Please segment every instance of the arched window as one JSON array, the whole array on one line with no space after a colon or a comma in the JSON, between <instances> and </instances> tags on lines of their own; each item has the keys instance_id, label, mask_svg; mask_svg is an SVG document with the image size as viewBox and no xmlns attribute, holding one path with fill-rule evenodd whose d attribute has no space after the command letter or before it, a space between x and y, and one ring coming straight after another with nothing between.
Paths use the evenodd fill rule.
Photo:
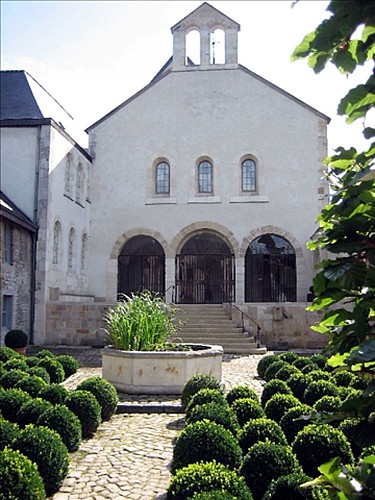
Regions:
<instances>
[{"instance_id":1,"label":"arched window","mask_svg":"<svg viewBox=\"0 0 375 500\"><path fill-rule=\"evenodd\" d=\"M82 195L83 189L83 168L81 163L79 163L77 168L76 179L76 200L77 202L81 202L83 197Z\"/></svg>"},{"instance_id":2,"label":"arched window","mask_svg":"<svg viewBox=\"0 0 375 500\"><path fill-rule=\"evenodd\" d=\"M221 29L215 29L210 35L210 43L211 47L210 54L210 64L225 64L225 32Z\"/></svg>"},{"instance_id":3,"label":"arched window","mask_svg":"<svg viewBox=\"0 0 375 500\"><path fill-rule=\"evenodd\" d=\"M75 232L73 228L71 228L69 232L68 247L68 268L72 269L73 268L74 256L75 235Z\"/></svg>"},{"instance_id":4,"label":"arched window","mask_svg":"<svg viewBox=\"0 0 375 500\"><path fill-rule=\"evenodd\" d=\"M73 161L70 153L68 153L66 158L65 169L65 182L64 187L65 193L69 196L73 195L72 194L72 185L74 174L73 170L74 166L73 165Z\"/></svg>"},{"instance_id":5,"label":"arched window","mask_svg":"<svg viewBox=\"0 0 375 500\"><path fill-rule=\"evenodd\" d=\"M200 65L200 44L201 42L200 37L200 33L196 30L194 30L189 32L186 36L186 56L185 65L189 66L190 65Z\"/></svg>"},{"instance_id":6,"label":"arched window","mask_svg":"<svg viewBox=\"0 0 375 500\"><path fill-rule=\"evenodd\" d=\"M160 194L162 193L166 194L170 192L170 168L167 162L161 162L157 164L156 169L156 193Z\"/></svg>"},{"instance_id":7,"label":"arched window","mask_svg":"<svg viewBox=\"0 0 375 500\"><path fill-rule=\"evenodd\" d=\"M81 266L80 266L82 271L86 270L87 266L87 262L88 242L88 238L86 233L84 233L82 237L81 248Z\"/></svg>"},{"instance_id":8,"label":"arched window","mask_svg":"<svg viewBox=\"0 0 375 500\"><path fill-rule=\"evenodd\" d=\"M58 264L59 262L59 256L61 245L61 226L60 222L56 221L54 225L53 234L53 244L52 259L52 263L54 264Z\"/></svg>"},{"instance_id":9,"label":"arched window","mask_svg":"<svg viewBox=\"0 0 375 500\"><path fill-rule=\"evenodd\" d=\"M213 193L212 170L212 164L206 160L199 163L198 168L198 189L199 193Z\"/></svg>"},{"instance_id":10,"label":"arched window","mask_svg":"<svg viewBox=\"0 0 375 500\"><path fill-rule=\"evenodd\" d=\"M251 242L247 250L245 258L245 302L296 302L296 258L294 250L292 246L287 240L280 236L273 234L264 234Z\"/></svg>"},{"instance_id":11,"label":"arched window","mask_svg":"<svg viewBox=\"0 0 375 500\"><path fill-rule=\"evenodd\" d=\"M247 159L242 162L242 191L247 192L256 192L256 164L254 160L250 159Z\"/></svg>"}]
</instances>

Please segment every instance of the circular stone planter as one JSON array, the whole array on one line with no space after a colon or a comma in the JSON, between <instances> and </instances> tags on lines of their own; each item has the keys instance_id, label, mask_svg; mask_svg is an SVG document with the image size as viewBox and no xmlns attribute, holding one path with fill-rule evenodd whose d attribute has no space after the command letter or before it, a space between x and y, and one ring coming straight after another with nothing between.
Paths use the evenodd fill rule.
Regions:
<instances>
[{"instance_id":1,"label":"circular stone planter","mask_svg":"<svg viewBox=\"0 0 375 500\"><path fill-rule=\"evenodd\" d=\"M189 351L122 351L109 346L102 349L102 376L114 385L118 391L133 394L180 394L187 381L197 374L210 374L222 381L222 367L223 347L216 345L202 345L186 344L193 348Z\"/></svg>"}]
</instances>

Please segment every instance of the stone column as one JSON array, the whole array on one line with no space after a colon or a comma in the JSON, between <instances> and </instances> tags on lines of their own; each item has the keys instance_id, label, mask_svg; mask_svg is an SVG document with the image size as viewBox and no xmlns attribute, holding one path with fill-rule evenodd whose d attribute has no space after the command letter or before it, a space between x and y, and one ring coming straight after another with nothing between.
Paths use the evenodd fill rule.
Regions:
<instances>
[{"instance_id":1,"label":"stone column","mask_svg":"<svg viewBox=\"0 0 375 500\"><path fill-rule=\"evenodd\" d=\"M244 257L235 257L235 282L236 294L236 298L235 302L238 304L243 304L245 300L245 295L244 291L245 285L245 261Z\"/></svg>"}]
</instances>

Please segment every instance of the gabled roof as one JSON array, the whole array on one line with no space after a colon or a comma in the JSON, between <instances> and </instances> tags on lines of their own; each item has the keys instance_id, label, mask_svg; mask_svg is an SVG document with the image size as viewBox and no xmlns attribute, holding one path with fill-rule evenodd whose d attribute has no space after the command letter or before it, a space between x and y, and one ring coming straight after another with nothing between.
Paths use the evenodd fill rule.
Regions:
<instances>
[{"instance_id":1,"label":"gabled roof","mask_svg":"<svg viewBox=\"0 0 375 500\"><path fill-rule=\"evenodd\" d=\"M34 233L37 232L37 226L0 190L0 213L3 218L13 222L21 226Z\"/></svg>"},{"instance_id":2,"label":"gabled roof","mask_svg":"<svg viewBox=\"0 0 375 500\"><path fill-rule=\"evenodd\" d=\"M220 18L225 25L235 28L239 31L240 29L240 24L233 20L223 13L208 3L204 2L194 10L170 28L172 33L187 23L193 23L195 22L199 24L202 17L207 15L211 12L215 14L216 19Z\"/></svg>"},{"instance_id":3,"label":"gabled roof","mask_svg":"<svg viewBox=\"0 0 375 500\"><path fill-rule=\"evenodd\" d=\"M87 140L82 130L78 127L73 118L55 98L42 87L30 74L23 70L16 70L12 71L1 71L0 76L0 99L1 103L0 108L0 121L7 126L11 126L11 121L20 127L22 120L39 120L52 119L57 124L71 137L83 143Z\"/></svg>"}]
</instances>

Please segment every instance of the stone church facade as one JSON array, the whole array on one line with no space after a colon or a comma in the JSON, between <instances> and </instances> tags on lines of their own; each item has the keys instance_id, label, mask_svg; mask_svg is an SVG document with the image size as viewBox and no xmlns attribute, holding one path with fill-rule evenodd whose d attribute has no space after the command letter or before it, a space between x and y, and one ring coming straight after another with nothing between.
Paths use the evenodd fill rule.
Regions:
<instances>
[{"instance_id":1,"label":"stone church facade","mask_svg":"<svg viewBox=\"0 0 375 500\"><path fill-rule=\"evenodd\" d=\"M104 307L115 302L118 294L127 294L143 289L151 289L178 304L222 304L236 318L238 307L262 327L262 342L270 346L321 347L322 339L308 328L317 319L305 311L314 273L314 255L305 247L317 227L315 221L329 189L324 180L322 163L327 153L326 116L239 64L237 38L240 25L208 4L204 3L172 27L173 56L147 86L88 128L89 148L84 164L90 167L90 197L83 196L83 209L88 203L90 208L77 214L75 234L86 234L87 258L73 277L69 275L69 251L64 266L54 265L54 231L57 223L72 228L57 218L64 212L57 190L51 192L48 248L44 254L46 274L44 301L45 318L35 327L35 338L52 343L90 344L100 341L100 317ZM199 34L200 50L197 62L187 56L187 41L192 32ZM219 61L212 34L223 37L223 53ZM59 188L68 199L66 177L62 176ZM66 153L63 162L65 175L70 155Z\"/></svg>"}]
</instances>

